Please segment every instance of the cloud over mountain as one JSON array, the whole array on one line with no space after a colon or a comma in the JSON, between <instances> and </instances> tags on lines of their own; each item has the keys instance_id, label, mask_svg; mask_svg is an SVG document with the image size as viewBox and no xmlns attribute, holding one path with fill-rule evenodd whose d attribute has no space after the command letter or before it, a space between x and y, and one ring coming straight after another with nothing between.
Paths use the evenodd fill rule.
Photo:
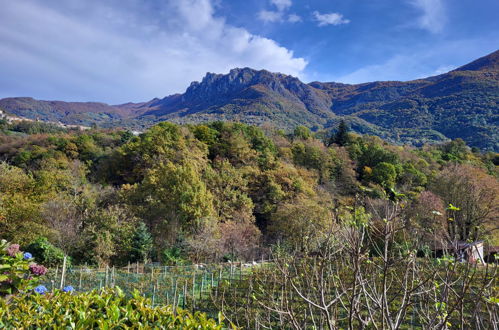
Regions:
<instances>
[{"instance_id":1,"label":"cloud over mountain","mask_svg":"<svg viewBox=\"0 0 499 330\"><path fill-rule=\"evenodd\" d=\"M185 0L157 2L146 2L130 0L99 0L78 1L34 0L16 1L0 0L0 63L0 88L3 96L16 95L15 91L21 90L28 95L41 95L45 98L70 98L84 100L90 95L103 101L118 103L129 99L140 100L182 91L188 83L208 71L227 72L231 67L248 66L273 70L300 76L308 63L305 59L294 56L292 51L281 46L274 40L250 33L247 29L229 25L224 18L217 16L214 3L210 0ZM275 5L287 7L287 1L280 0Z\"/></svg>"}]
</instances>

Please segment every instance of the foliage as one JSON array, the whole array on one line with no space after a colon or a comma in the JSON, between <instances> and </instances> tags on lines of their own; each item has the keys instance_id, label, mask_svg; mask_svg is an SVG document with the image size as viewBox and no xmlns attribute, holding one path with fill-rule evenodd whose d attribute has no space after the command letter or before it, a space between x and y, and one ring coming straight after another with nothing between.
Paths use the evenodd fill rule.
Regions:
<instances>
[{"instance_id":1,"label":"foliage","mask_svg":"<svg viewBox=\"0 0 499 330\"><path fill-rule=\"evenodd\" d=\"M181 265L185 263L186 263L186 261L182 256L182 252L181 248L174 246L173 247L164 249L162 252L162 255L160 260L166 265L170 266L175 265Z\"/></svg>"},{"instance_id":2,"label":"foliage","mask_svg":"<svg viewBox=\"0 0 499 330\"><path fill-rule=\"evenodd\" d=\"M334 143L340 146L344 146L348 144L350 142L349 129L347 125L344 120L341 120L336 131L333 135L332 134L328 143L329 146L333 144Z\"/></svg>"},{"instance_id":3,"label":"foliage","mask_svg":"<svg viewBox=\"0 0 499 330\"><path fill-rule=\"evenodd\" d=\"M311 132L309 128L300 125L295 128L293 134L294 138L305 140L309 139L311 136Z\"/></svg>"},{"instance_id":4,"label":"foliage","mask_svg":"<svg viewBox=\"0 0 499 330\"><path fill-rule=\"evenodd\" d=\"M0 236L27 246L41 237L70 257L75 264L122 265L144 259L145 251L138 253L140 239L138 231L144 223L152 238L152 247L147 258L152 261L165 261L170 264L227 260L251 260L276 243L302 250L316 243L331 225L329 213L337 216L344 207L354 207L355 195L381 199L403 200L416 211L407 213L416 236L423 235L422 227L437 232L448 232L454 223L446 219L455 216L458 223L477 223L480 228L470 229L471 237L493 242L499 238L494 225L495 213L490 196L497 189L499 172L494 162L497 157L494 153L471 152L460 140L417 148L394 146L378 138L347 133L349 142L343 147L335 143L328 147L324 143L324 133L312 134L301 126L291 136L270 127L263 129L239 123L214 122L206 124L181 126L171 123L161 123L137 136L122 130L93 129L85 131L67 131L44 134L11 135L0 133L0 157L5 160L0 166ZM430 191L447 206L451 202L463 211L437 218L433 224L431 215L422 211L428 201L423 198L425 191ZM468 168L458 181L447 168L456 163ZM46 260L52 265L60 264L60 261Z\"/></svg>"},{"instance_id":5,"label":"foliage","mask_svg":"<svg viewBox=\"0 0 499 330\"><path fill-rule=\"evenodd\" d=\"M321 205L318 201L303 198L299 198L286 203L280 204L272 217L271 223L268 229L270 234L277 240L288 244L298 251L308 251L317 248L319 243L324 236L327 236L333 225L333 220L331 214L325 205Z\"/></svg>"},{"instance_id":6,"label":"foliage","mask_svg":"<svg viewBox=\"0 0 499 330\"><path fill-rule=\"evenodd\" d=\"M33 256L36 261L45 265L49 267L62 266L64 258L64 252L49 242L47 238L43 237L40 237L36 240L30 244L26 247L26 251L30 252ZM67 267L70 267L71 263L70 260L66 260Z\"/></svg>"},{"instance_id":7,"label":"foliage","mask_svg":"<svg viewBox=\"0 0 499 330\"><path fill-rule=\"evenodd\" d=\"M0 240L0 301L2 301L1 296L10 295L19 293L25 293L34 288L35 288L39 281L39 277L45 274L47 270L45 267L35 264L30 253L24 253L19 250L19 244L10 244L4 240Z\"/></svg>"},{"instance_id":8,"label":"foliage","mask_svg":"<svg viewBox=\"0 0 499 330\"><path fill-rule=\"evenodd\" d=\"M153 244L152 236L151 236L147 227L142 221L138 225L132 238L131 247L131 262L141 262L146 263L146 262L150 256L152 250Z\"/></svg>"},{"instance_id":9,"label":"foliage","mask_svg":"<svg viewBox=\"0 0 499 330\"><path fill-rule=\"evenodd\" d=\"M394 165L389 163L384 162L380 162L372 169L371 179L375 182L386 188L391 188L394 186L397 174L396 170Z\"/></svg>"},{"instance_id":10,"label":"foliage","mask_svg":"<svg viewBox=\"0 0 499 330\"><path fill-rule=\"evenodd\" d=\"M475 241L487 236L487 233L497 230L497 218L499 214L499 187L496 179L487 174L483 170L465 165L451 165L440 173L430 187L432 191L441 197L445 205L450 205L454 204L458 208L448 207L445 213L447 234L451 240L470 241Z\"/></svg>"},{"instance_id":11,"label":"foliage","mask_svg":"<svg viewBox=\"0 0 499 330\"><path fill-rule=\"evenodd\" d=\"M126 297L120 289L110 290L94 291L84 293L72 294L58 290L49 294L37 294L23 295L14 298L8 303L0 298L0 327L11 328L43 328L48 325L58 328L129 328L133 327L142 329L155 328L222 329L224 324L208 318L205 314L198 312L192 314L179 308L174 310L171 306L157 307L151 307L151 301L141 296L139 292L134 292L132 297Z\"/></svg>"}]
</instances>

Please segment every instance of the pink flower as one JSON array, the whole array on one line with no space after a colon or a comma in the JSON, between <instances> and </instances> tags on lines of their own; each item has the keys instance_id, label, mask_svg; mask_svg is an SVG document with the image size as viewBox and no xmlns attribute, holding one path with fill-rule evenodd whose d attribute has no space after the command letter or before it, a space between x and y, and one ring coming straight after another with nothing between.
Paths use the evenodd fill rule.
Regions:
<instances>
[{"instance_id":1,"label":"pink flower","mask_svg":"<svg viewBox=\"0 0 499 330\"><path fill-rule=\"evenodd\" d=\"M15 257L16 254L20 252L19 247L20 247L19 244L12 244L8 247L7 252L11 257Z\"/></svg>"},{"instance_id":2,"label":"pink flower","mask_svg":"<svg viewBox=\"0 0 499 330\"><path fill-rule=\"evenodd\" d=\"M38 276L45 275L47 271L47 268L43 267L45 266L35 264L31 264L29 267L30 270L33 274Z\"/></svg>"}]
</instances>

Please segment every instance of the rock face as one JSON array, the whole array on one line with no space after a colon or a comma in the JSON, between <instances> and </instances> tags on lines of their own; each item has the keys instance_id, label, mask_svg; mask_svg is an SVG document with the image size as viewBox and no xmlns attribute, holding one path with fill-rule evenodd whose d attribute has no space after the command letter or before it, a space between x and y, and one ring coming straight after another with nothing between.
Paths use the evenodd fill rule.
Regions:
<instances>
[{"instance_id":1,"label":"rock face","mask_svg":"<svg viewBox=\"0 0 499 330\"><path fill-rule=\"evenodd\" d=\"M490 150L499 150L499 50L471 63L442 75L407 82L389 81L351 85L347 84L314 82L307 84L292 76L247 68L237 68L224 75L209 73L199 82L193 82L183 94L177 94L143 103L131 103L112 106L100 103L70 103L54 101L39 101L28 98L13 98L0 100L0 108L20 116L50 120L58 120L65 123L88 125L93 121L103 126L125 126L135 128L142 128L164 120L180 123L195 123L217 120L231 120L260 125L271 125L289 130L297 125L304 125L314 129L335 127L340 119L346 119L355 131L380 136L391 141L418 144L459 137L464 139L468 144Z\"/></svg>"}]
</instances>

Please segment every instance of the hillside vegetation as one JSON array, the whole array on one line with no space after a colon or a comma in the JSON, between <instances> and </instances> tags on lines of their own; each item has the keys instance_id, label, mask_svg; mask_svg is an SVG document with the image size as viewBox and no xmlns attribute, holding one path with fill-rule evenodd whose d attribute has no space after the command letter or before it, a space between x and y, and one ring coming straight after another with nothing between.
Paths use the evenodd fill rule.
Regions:
<instances>
[{"instance_id":1,"label":"hillside vegetation","mask_svg":"<svg viewBox=\"0 0 499 330\"><path fill-rule=\"evenodd\" d=\"M56 249L70 256L75 264L125 265L129 262L156 260L172 265L192 261L251 260L265 254L269 247L279 244L295 251L313 251L333 225L346 219L354 206L370 214L374 222L382 220L382 208L390 203L397 205L397 217L401 218L412 236L423 244L431 244L436 239L468 241L481 240L497 244L498 189L498 154L472 152L462 140L418 148L393 146L376 137L347 133L345 124L332 137L314 133L301 125L291 135L274 129L266 130L238 123L215 122L205 125L180 126L170 123L160 123L139 136L121 130L55 131L49 125L46 132L37 122L37 134L27 134L28 129L4 123L0 143L0 237L39 251L40 262L55 265L62 260Z\"/></svg>"},{"instance_id":2,"label":"hillside vegetation","mask_svg":"<svg viewBox=\"0 0 499 330\"><path fill-rule=\"evenodd\" d=\"M393 143L421 146L429 142L440 142L461 137L468 145L499 152L498 120L499 98L499 50L471 63L445 74L406 82L393 81L364 83L355 85L315 82L306 84L294 77L262 70L258 71L248 68L233 69L226 75L209 73L199 82L193 82L183 94L177 94L140 103L130 103L112 106L100 103L85 103L35 100L31 98L9 98L0 100L0 108L16 115L30 118L88 126L95 124L104 127L126 127L137 130L142 130L160 121L169 121L181 124L187 124L217 121L236 121L254 125L284 128L289 132L299 125L304 125L315 131L321 129L331 130L342 120L346 120L355 132L378 136Z\"/></svg>"}]
</instances>

